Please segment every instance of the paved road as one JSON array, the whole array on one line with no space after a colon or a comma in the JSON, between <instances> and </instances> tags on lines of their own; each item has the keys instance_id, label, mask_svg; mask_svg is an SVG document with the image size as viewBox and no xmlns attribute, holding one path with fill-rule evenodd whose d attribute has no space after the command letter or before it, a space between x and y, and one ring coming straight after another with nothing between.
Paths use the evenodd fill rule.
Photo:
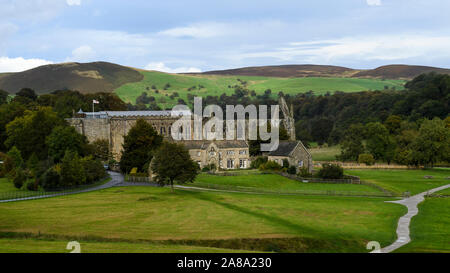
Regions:
<instances>
[{"instance_id":1,"label":"paved road","mask_svg":"<svg viewBox=\"0 0 450 273\"><path fill-rule=\"evenodd\" d=\"M1 203L30 200L46 198L60 196L75 194L93 191L109 188L120 184L123 183L124 179L123 175L119 173L113 172L108 172L111 178L111 180L104 184L97 186L84 189L76 191L70 192L51 194L46 195L34 196L24 198L20 198L7 200L0 200L0 204Z\"/></svg>"},{"instance_id":2,"label":"paved road","mask_svg":"<svg viewBox=\"0 0 450 273\"><path fill-rule=\"evenodd\" d=\"M397 240L392 244L388 246L381 249L381 253L388 253L393 251L407 244L411 241L410 234L410 224L412 217L418 214L418 204L424 201L424 195L431 194L435 192L443 190L447 188L450 188L450 184L436 188L430 190L399 201L385 201L387 202L400 204L406 206L408 210L407 214L406 214L399 219L397 230Z\"/></svg>"}]
</instances>

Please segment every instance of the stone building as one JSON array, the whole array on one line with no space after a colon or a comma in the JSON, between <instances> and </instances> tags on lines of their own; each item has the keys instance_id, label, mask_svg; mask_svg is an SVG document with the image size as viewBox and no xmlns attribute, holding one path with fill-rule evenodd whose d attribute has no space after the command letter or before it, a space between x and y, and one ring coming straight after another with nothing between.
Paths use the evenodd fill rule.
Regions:
<instances>
[{"instance_id":1,"label":"stone building","mask_svg":"<svg viewBox=\"0 0 450 273\"><path fill-rule=\"evenodd\" d=\"M268 154L268 160L274 161L283 166L283 160L288 159L289 165L297 167L297 169L305 167L311 174L313 167L312 156L306 148L301 141L284 141L280 142L277 150L273 151Z\"/></svg>"},{"instance_id":2,"label":"stone building","mask_svg":"<svg viewBox=\"0 0 450 273\"><path fill-rule=\"evenodd\" d=\"M224 140L222 141L181 141L188 149L192 159L198 163L201 168L212 164L219 169L244 169L250 167L249 147L246 141L235 140L235 141Z\"/></svg>"}]
</instances>

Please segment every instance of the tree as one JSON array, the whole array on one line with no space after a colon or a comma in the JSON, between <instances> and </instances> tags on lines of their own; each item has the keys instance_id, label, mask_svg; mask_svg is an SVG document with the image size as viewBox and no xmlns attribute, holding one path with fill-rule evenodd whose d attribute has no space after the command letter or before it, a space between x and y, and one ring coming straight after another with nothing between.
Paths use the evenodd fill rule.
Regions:
<instances>
[{"instance_id":1,"label":"tree","mask_svg":"<svg viewBox=\"0 0 450 273\"><path fill-rule=\"evenodd\" d=\"M426 120L421 124L418 135L412 144L412 158L420 164L427 166L431 165L432 167L436 162L443 161L450 161L450 129L446 127L446 122L438 118L434 118L433 120Z\"/></svg>"},{"instance_id":2,"label":"tree","mask_svg":"<svg viewBox=\"0 0 450 273\"><path fill-rule=\"evenodd\" d=\"M123 173L128 173L132 168L137 167L139 171L144 172L148 171L143 168L146 163L150 162L153 156L153 152L160 146L163 140L163 137L157 134L157 133L149 123L142 119L138 119L136 123L130 130L124 138L123 151L120 163L120 167Z\"/></svg>"},{"instance_id":3,"label":"tree","mask_svg":"<svg viewBox=\"0 0 450 273\"><path fill-rule=\"evenodd\" d=\"M22 167L24 163L20 150L15 146L13 146L9 151L7 154L7 155L12 161L12 166L14 169Z\"/></svg>"},{"instance_id":4,"label":"tree","mask_svg":"<svg viewBox=\"0 0 450 273\"><path fill-rule=\"evenodd\" d=\"M373 165L375 162L375 160L371 154L360 154L358 158L358 163L363 163L367 165L368 166Z\"/></svg>"},{"instance_id":5,"label":"tree","mask_svg":"<svg viewBox=\"0 0 450 273\"><path fill-rule=\"evenodd\" d=\"M390 134L394 134L397 133L401 126L402 118L396 115L391 115L385 120L384 125L389 131Z\"/></svg>"},{"instance_id":6,"label":"tree","mask_svg":"<svg viewBox=\"0 0 450 273\"><path fill-rule=\"evenodd\" d=\"M186 148L181 144L164 142L155 154L155 156L151 166L152 172L156 173L156 181L162 185L170 185L173 193L173 185L175 181L180 184L194 181L199 171L199 167L197 163L192 160Z\"/></svg>"},{"instance_id":7,"label":"tree","mask_svg":"<svg viewBox=\"0 0 450 273\"><path fill-rule=\"evenodd\" d=\"M384 125L378 122L366 124L367 136L367 141L366 146L369 153L373 155L376 160L386 160L389 164L392 157L392 152L395 147L389 135L389 132Z\"/></svg>"},{"instance_id":8,"label":"tree","mask_svg":"<svg viewBox=\"0 0 450 273\"><path fill-rule=\"evenodd\" d=\"M30 99L31 101L35 101L37 98L38 97L33 89L28 88L24 88L15 94L20 97L24 97Z\"/></svg>"},{"instance_id":9,"label":"tree","mask_svg":"<svg viewBox=\"0 0 450 273\"><path fill-rule=\"evenodd\" d=\"M322 168L318 171L318 177L325 179L339 179L343 178L343 176L344 172L342 167L338 165L334 164L323 164Z\"/></svg>"},{"instance_id":10,"label":"tree","mask_svg":"<svg viewBox=\"0 0 450 273\"><path fill-rule=\"evenodd\" d=\"M74 127L68 126L58 126L53 129L51 133L46 139L46 143L48 147L48 156L56 162L60 162L64 156L67 150L73 151L79 154L84 154L84 148L87 143L86 137L80 134L76 131Z\"/></svg>"},{"instance_id":11,"label":"tree","mask_svg":"<svg viewBox=\"0 0 450 273\"><path fill-rule=\"evenodd\" d=\"M8 99L9 93L5 91L0 89L0 105L3 104L7 103Z\"/></svg>"},{"instance_id":12,"label":"tree","mask_svg":"<svg viewBox=\"0 0 450 273\"><path fill-rule=\"evenodd\" d=\"M7 137L6 129L6 125L15 119L15 118L23 116L24 113L26 109L26 106L20 103L16 102L10 102L12 103L4 104L0 105L0 151L7 151L7 149L4 143L6 141Z\"/></svg>"},{"instance_id":13,"label":"tree","mask_svg":"<svg viewBox=\"0 0 450 273\"><path fill-rule=\"evenodd\" d=\"M363 142L365 131L365 127L361 124L353 124L346 130L343 141L341 143L341 153L338 157L339 160L346 161L354 161L358 160L358 156L363 153L365 149L364 150Z\"/></svg>"},{"instance_id":14,"label":"tree","mask_svg":"<svg viewBox=\"0 0 450 273\"><path fill-rule=\"evenodd\" d=\"M83 185L86 181L86 177L83 163L82 162L77 153L69 150L67 150L62 160L61 165L61 181L60 186L66 186L70 187L78 185Z\"/></svg>"},{"instance_id":15,"label":"tree","mask_svg":"<svg viewBox=\"0 0 450 273\"><path fill-rule=\"evenodd\" d=\"M104 139L98 139L100 140L96 140L90 144L89 144L91 152L94 158L95 159L106 162L110 159L109 145L109 141Z\"/></svg>"},{"instance_id":16,"label":"tree","mask_svg":"<svg viewBox=\"0 0 450 273\"><path fill-rule=\"evenodd\" d=\"M5 143L7 147L15 146L22 152L22 156L27 160L31 154L35 152L39 159L46 159L48 155L48 147L46 143L46 138L52 131L56 127L64 123L50 107L38 107L38 109L34 111L26 111L24 116L17 118L6 126L7 135L7 139Z\"/></svg>"}]
</instances>

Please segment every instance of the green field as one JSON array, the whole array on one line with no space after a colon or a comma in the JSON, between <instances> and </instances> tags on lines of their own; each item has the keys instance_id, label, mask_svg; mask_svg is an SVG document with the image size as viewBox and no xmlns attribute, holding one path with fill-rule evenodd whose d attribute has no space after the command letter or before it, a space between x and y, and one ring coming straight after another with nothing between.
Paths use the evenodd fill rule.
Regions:
<instances>
[{"instance_id":1,"label":"green field","mask_svg":"<svg viewBox=\"0 0 450 273\"><path fill-rule=\"evenodd\" d=\"M247 252L241 250L225 249L209 247L205 247L186 245L147 243L103 242L99 242L81 241L80 243L81 253L220 253ZM10 239L0 239L0 253L57 253L72 252L66 249L69 240L27 239L22 239L12 238Z\"/></svg>"},{"instance_id":2,"label":"green field","mask_svg":"<svg viewBox=\"0 0 450 273\"><path fill-rule=\"evenodd\" d=\"M123 187L62 197L11 203L0 204L0 232L27 233L75 238L82 242L93 240L98 241L115 239L131 241L146 240L190 240L190 245L210 246L217 247L221 246L203 240L223 240L216 244L230 245L223 248L233 248L237 243L232 241L247 239L248 243L238 245L240 249L266 251L270 245L285 251L308 252L366 252L365 245L368 241L379 240L384 246L395 239L395 225L399 216L405 213L405 209L397 205L386 203L381 198L333 197L258 195L235 193L212 193L183 191L177 190L173 195L168 188L138 187ZM277 238L291 238L287 242L298 242L286 249L277 245ZM260 247L251 248L255 244Z\"/></svg>"},{"instance_id":3,"label":"green field","mask_svg":"<svg viewBox=\"0 0 450 273\"><path fill-rule=\"evenodd\" d=\"M311 154L314 161L336 161L336 156L341 154L341 150L339 145L335 146L327 147L313 147L308 150Z\"/></svg>"},{"instance_id":4,"label":"green field","mask_svg":"<svg viewBox=\"0 0 450 273\"><path fill-rule=\"evenodd\" d=\"M450 199L448 198L426 198L426 200L419 205L419 214L412 219L411 226L411 236L412 242L396 251L399 252L418 252L422 253L431 252L443 252L450 253Z\"/></svg>"},{"instance_id":5,"label":"green field","mask_svg":"<svg viewBox=\"0 0 450 273\"><path fill-rule=\"evenodd\" d=\"M164 108L169 108L176 104L179 98L169 99L171 94L178 92L181 98L187 102L187 94L190 93L198 96L205 97L209 95L214 96L219 96L224 93L230 95L234 93L234 88L228 88L240 84L237 78L247 82L248 89L253 90L258 94L263 94L266 89L271 89L274 97L281 91L287 94L294 94L307 92L311 90L317 95L335 91L354 92L372 90L383 90L385 86L399 90L403 90L404 81L398 80L365 79L351 78L320 78L316 77L302 78L279 78L248 76L227 76L205 75L182 75L170 74L159 72L143 71L144 78L141 82L129 83L124 85L116 89L115 93L123 100L134 104L136 100L143 92L147 92L149 96L154 96L158 104ZM157 95L151 88L154 84L159 92ZM163 90L164 86L168 83L172 86L166 90ZM198 87L188 92L189 87ZM166 102L160 102L163 97ZM199 85L205 87L200 89Z\"/></svg>"},{"instance_id":6,"label":"green field","mask_svg":"<svg viewBox=\"0 0 450 273\"><path fill-rule=\"evenodd\" d=\"M196 180L194 184L188 184L194 186L205 187L209 185L228 186L232 189L246 191L268 190L284 192L291 192L326 191L360 192L363 194L368 192L381 193L378 189L364 185L348 184L337 184L315 183L304 183L274 174L258 174L234 176L222 176L205 174L201 174Z\"/></svg>"},{"instance_id":7,"label":"green field","mask_svg":"<svg viewBox=\"0 0 450 273\"><path fill-rule=\"evenodd\" d=\"M450 181L446 178L450 176L450 170L438 169L434 169L430 170L345 170L347 174L359 176L363 180L372 182L386 189L399 194L408 191L413 195L450 183ZM433 176L432 180L423 178L429 175Z\"/></svg>"}]
</instances>

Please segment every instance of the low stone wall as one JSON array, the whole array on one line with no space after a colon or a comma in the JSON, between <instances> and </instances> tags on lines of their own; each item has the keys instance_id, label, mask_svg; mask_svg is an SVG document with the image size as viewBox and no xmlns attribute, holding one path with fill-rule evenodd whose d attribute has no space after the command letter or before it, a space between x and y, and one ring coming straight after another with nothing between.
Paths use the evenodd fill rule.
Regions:
<instances>
[{"instance_id":1,"label":"low stone wall","mask_svg":"<svg viewBox=\"0 0 450 273\"><path fill-rule=\"evenodd\" d=\"M314 167L316 167L321 168L323 164L335 164L340 166L345 169L419 169L424 167L422 166L416 167L406 166L408 165L386 164L379 164L377 163L373 165L367 166L369 165L364 164L349 162L342 162L334 161L330 162L320 161L314 161Z\"/></svg>"}]
</instances>

